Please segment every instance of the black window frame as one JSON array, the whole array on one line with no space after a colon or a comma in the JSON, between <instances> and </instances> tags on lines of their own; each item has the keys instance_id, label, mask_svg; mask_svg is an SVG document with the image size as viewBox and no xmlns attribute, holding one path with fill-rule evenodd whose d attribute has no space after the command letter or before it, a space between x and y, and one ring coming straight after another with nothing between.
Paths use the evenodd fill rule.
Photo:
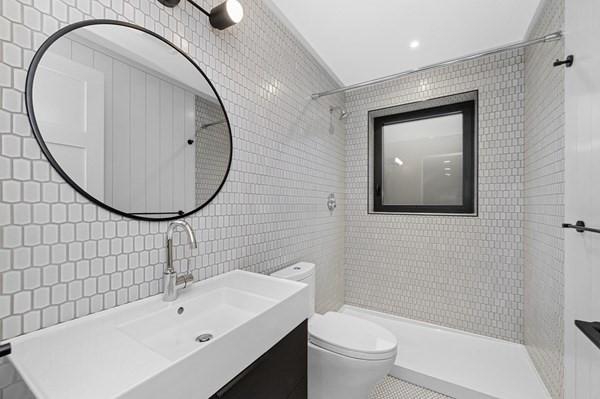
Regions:
<instances>
[{"instance_id":1,"label":"black window frame","mask_svg":"<svg viewBox=\"0 0 600 399\"><path fill-rule=\"evenodd\" d=\"M410 213L433 214L456 214L468 216L476 216L476 178L477 174L476 155L477 133L477 100L469 100L414 111L402 112L373 118L373 141L374 145L373 174L374 179L373 196L373 213ZM393 124L445 116L459 113L463 114L463 205L383 205L383 196L385 189L383 185L382 134L384 126Z\"/></svg>"}]
</instances>

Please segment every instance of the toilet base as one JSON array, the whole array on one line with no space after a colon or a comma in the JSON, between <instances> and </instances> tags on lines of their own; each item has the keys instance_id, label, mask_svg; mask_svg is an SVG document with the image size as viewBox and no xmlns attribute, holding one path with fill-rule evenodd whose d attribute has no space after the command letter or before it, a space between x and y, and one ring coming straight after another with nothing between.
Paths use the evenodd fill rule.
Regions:
<instances>
[{"instance_id":1,"label":"toilet base","mask_svg":"<svg viewBox=\"0 0 600 399\"><path fill-rule=\"evenodd\" d=\"M367 399L374 386L388 374L394 362L395 354L388 359L380 360L365 360L346 357L316 346L309 342L308 347L308 399Z\"/></svg>"}]
</instances>

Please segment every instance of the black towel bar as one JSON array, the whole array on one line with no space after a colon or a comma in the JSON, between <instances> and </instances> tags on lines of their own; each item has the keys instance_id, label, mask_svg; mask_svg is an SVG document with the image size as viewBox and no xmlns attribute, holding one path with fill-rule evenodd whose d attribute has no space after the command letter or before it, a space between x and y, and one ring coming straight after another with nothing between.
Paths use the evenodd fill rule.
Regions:
<instances>
[{"instance_id":1,"label":"black towel bar","mask_svg":"<svg viewBox=\"0 0 600 399\"><path fill-rule=\"evenodd\" d=\"M574 62L574 57L573 55L569 55L563 60L556 59L556 60L553 64L554 67L558 67L559 66L564 65L568 68L572 66Z\"/></svg>"},{"instance_id":2,"label":"black towel bar","mask_svg":"<svg viewBox=\"0 0 600 399\"><path fill-rule=\"evenodd\" d=\"M574 229L578 232L580 233L587 232L600 233L600 229L590 228L586 227L584 221L577 221L575 225L566 223L563 223L562 226L564 228L569 228Z\"/></svg>"}]
</instances>

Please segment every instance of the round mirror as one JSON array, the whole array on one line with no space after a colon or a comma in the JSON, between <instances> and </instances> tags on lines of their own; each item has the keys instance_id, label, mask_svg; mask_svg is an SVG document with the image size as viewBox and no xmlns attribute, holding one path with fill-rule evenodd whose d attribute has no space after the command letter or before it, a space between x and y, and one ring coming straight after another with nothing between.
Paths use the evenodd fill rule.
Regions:
<instances>
[{"instance_id":1,"label":"round mirror","mask_svg":"<svg viewBox=\"0 0 600 399\"><path fill-rule=\"evenodd\" d=\"M50 37L35 54L27 76L26 103L29 119L35 136L43 152L57 172L80 193L95 203L121 215L144 220L170 220L191 214L208 204L221 189L229 172L232 153L232 140L229 122L223 104L214 87L202 70L182 51L157 34L132 24L107 20L93 20L67 26Z\"/></svg>"}]
</instances>

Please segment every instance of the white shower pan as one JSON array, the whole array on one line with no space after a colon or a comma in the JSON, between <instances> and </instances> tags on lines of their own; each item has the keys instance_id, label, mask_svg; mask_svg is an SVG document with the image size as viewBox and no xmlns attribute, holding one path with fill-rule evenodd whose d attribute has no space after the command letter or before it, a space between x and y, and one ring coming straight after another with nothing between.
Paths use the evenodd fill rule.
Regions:
<instances>
[{"instance_id":1,"label":"white shower pan","mask_svg":"<svg viewBox=\"0 0 600 399\"><path fill-rule=\"evenodd\" d=\"M372 321L381 325L396 335L398 342L398 351L396 361L389 375L458 399L551 399L531 360L526 349L523 345L395 316L346 305L342 307L341 312Z\"/></svg>"}]
</instances>

